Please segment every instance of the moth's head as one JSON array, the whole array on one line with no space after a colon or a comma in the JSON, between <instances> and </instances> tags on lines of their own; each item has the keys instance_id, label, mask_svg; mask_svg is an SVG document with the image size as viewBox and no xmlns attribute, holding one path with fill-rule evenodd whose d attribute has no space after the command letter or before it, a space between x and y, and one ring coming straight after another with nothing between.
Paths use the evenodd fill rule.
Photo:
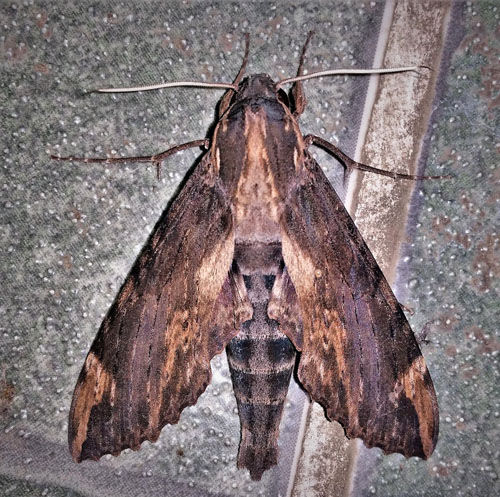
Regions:
<instances>
[{"instance_id":1,"label":"moth's head","mask_svg":"<svg viewBox=\"0 0 500 497\"><path fill-rule=\"evenodd\" d=\"M286 93L282 90L277 88L277 84L268 74L256 74L244 78L238 86L238 90L233 101L239 101L254 98L264 98L272 100L277 99L284 102L288 107L288 99Z\"/></svg>"}]
</instances>

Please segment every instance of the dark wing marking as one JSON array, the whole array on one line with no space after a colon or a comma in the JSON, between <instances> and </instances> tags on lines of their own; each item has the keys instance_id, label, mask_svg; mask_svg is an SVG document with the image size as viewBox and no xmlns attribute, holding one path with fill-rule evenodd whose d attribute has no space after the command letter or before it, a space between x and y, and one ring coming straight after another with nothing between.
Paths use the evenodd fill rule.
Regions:
<instances>
[{"instance_id":1,"label":"dark wing marking","mask_svg":"<svg viewBox=\"0 0 500 497\"><path fill-rule=\"evenodd\" d=\"M238 275L229 272L234 250L234 229L230 205L212 172L207 154L169 209L162 217L126 280L116 300L104 320L88 355L75 388L69 419L69 445L74 460L97 459L107 453L117 454L125 448L137 449L144 440L156 441L164 424L177 422L183 408L194 404L209 383L211 375L209 362L216 353L221 352L231 337L238 332L240 319L248 314L248 297L238 291ZM221 318L227 321L221 327Z\"/></svg>"},{"instance_id":2,"label":"dark wing marking","mask_svg":"<svg viewBox=\"0 0 500 497\"><path fill-rule=\"evenodd\" d=\"M429 457L434 450L438 434L438 407L432 380L407 320L375 260L343 205L320 168L310 156L306 156L303 174L287 199L282 218L283 253L285 264L296 291L303 323L303 344L296 340L293 333L288 336L302 352L298 372L299 379L312 398L326 407L328 418L337 420L343 425L348 436L362 438L368 447L377 446L387 453L398 452L408 456Z\"/></svg>"}]
</instances>

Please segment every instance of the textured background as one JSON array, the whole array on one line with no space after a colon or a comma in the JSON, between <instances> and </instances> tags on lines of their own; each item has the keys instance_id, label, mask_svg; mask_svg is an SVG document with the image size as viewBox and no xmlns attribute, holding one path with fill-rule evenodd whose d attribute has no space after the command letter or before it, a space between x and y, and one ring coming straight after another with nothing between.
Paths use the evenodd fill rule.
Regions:
<instances>
[{"instance_id":1,"label":"textured background","mask_svg":"<svg viewBox=\"0 0 500 497\"><path fill-rule=\"evenodd\" d=\"M1 108L2 194L0 398L0 495L30 496L195 495L284 495L289 485L293 451L300 446L300 426L304 397L295 387L286 406L280 466L265 474L261 483L251 482L246 472L235 469L240 425L224 356L213 360L214 380L196 406L186 410L178 425L165 427L157 444L145 443L139 452L74 465L66 448L67 418L72 390L85 355L104 315L164 207L196 157L196 150L177 155L165 164L163 181L157 182L151 166L136 164L112 166L55 163L48 160L48 153L102 155L116 151L123 156L153 153L183 142L204 137L214 118L213 109L221 93L212 90L176 89L127 95L82 95L82 90L103 86L141 84L180 79L231 80L237 72L243 52L243 31L252 35L249 72L265 72L276 78L294 75L301 46L309 29L316 30L307 61L309 71L333 67L371 67L385 2L236 3L230 2L104 2L52 3L10 1L1 5ZM416 310L410 321L417 334L425 329L427 340L422 347L435 383L441 410L441 436L435 453L428 462L357 448L358 459L332 446L307 456L320 468L339 457L341 473L354 466L354 495L496 495L499 491L499 337L495 318L499 313L498 276L498 199L499 8L495 2L456 3L453 9L435 97L422 149L421 165L427 174L453 173L454 180L415 185L396 286L399 299ZM354 154L368 80L359 78L337 78L305 83L309 104L301 123L302 131L319 134ZM338 189L342 187L336 163L318 152L317 157ZM307 442L321 442L321 432L335 428L326 421L319 426L308 424ZM335 495L316 483L295 495ZM326 469L318 478L329 479ZM307 483L309 474L298 474Z\"/></svg>"}]
</instances>

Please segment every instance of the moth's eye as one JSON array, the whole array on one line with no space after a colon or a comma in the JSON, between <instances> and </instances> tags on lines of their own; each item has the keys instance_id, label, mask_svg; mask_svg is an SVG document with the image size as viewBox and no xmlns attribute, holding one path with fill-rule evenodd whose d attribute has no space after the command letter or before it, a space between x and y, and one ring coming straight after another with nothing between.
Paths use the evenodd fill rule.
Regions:
<instances>
[{"instance_id":1,"label":"moth's eye","mask_svg":"<svg viewBox=\"0 0 500 497\"><path fill-rule=\"evenodd\" d=\"M290 107L289 99L287 94L283 89L279 89L277 94L278 100L288 107Z\"/></svg>"}]
</instances>

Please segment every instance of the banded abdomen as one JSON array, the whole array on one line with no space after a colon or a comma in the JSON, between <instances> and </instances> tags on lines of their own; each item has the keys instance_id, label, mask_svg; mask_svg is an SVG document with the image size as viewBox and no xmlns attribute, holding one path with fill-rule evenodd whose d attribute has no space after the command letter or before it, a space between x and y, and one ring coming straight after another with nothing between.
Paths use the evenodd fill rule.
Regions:
<instances>
[{"instance_id":1,"label":"banded abdomen","mask_svg":"<svg viewBox=\"0 0 500 497\"><path fill-rule=\"evenodd\" d=\"M252 479L259 480L265 470L277 464L278 454L277 442L284 403L295 361L296 352L291 342L279 329L278 323L268 317L267 308L271 291L281 259L281 245L277 243L265 245L260 244L236 246L235 259L243 275L249 298L253 308L253 318L243 323L238 335L231 340L227 348L228 360L238 407L241 425L241 439L238 457L238 468L249 468Z\"/></svg>"}]
</instances>

